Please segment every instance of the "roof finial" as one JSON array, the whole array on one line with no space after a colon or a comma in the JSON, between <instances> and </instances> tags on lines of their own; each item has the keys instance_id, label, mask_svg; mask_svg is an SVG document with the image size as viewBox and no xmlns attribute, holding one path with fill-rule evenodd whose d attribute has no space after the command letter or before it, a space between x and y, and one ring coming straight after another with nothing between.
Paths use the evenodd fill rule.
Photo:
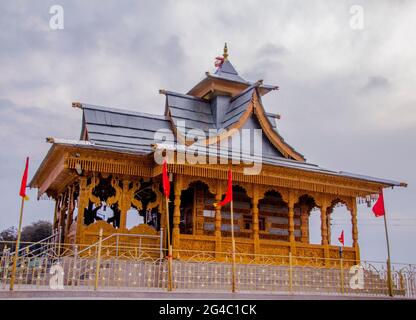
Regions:
<instances>
[{"instance_id":1,"label":"roof finial","mask_svg":"<svg viewBox=\"0 0 416 320\"><path fill-rule=\"evenodd\" d=\"M227 60L228 60L228 52L227 43L225 43L224 48L223 54L224 60L224 61Z\"/></svg>"}]
</instances>

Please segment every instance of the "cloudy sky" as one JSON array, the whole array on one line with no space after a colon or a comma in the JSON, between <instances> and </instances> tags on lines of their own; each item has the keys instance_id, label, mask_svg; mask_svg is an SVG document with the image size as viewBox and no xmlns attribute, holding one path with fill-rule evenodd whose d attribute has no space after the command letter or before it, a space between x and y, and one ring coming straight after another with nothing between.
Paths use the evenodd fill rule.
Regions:
<instances>
[{"instance_id":1,"label":"cloudy sky","mask_svg":"<svg viewBox=\"0 0 416 320\"><path fill-rule=\"evenodd\" d=\"M242 76L250 80L264 79L266 83L278 85L281 89L265 97L264 102L268 111L280 114L279 130L288 142L313 162L328 168L365 174L408 182L410 187L385 191L385 197L388 213L393 261L416 263L416 233L415 196L416 172L414 167L416 127L415 64L416 2L411 1L134 1L0 1L0 196L2 207L0 215L0 230L17 224L19 207L18 189L26 155L31 157L31 176L49 148L44 137L79 138L81 110L71 108L71 102L76 101L147 112L164 113L164 97L158 94L159 89L185 92L213 68L214 57L221 53L225 40L229 46L230 60ZM386 259L385 239L382 219L374 218L369 207L359 206L359 239L362 257L371 260ZM48 200L36 201L36 191L32 190L26 206L24 224L40 219L51 219L54 205ZM347 244L352 242L348 215L340 207L334 214L333 243L341 229L345 229ZM64 29L56 30L50 28L50 8L60 4L64 10ZM312 240L319 241L318 213L311 218ZM360 29L354 5L362 6L364 21Z\"/></svg>"}]
</instances>

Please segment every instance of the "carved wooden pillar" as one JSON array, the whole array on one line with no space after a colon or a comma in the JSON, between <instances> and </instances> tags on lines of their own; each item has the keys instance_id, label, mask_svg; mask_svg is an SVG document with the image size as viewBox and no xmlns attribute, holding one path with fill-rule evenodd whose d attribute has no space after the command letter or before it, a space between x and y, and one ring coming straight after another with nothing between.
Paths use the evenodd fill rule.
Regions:
<instances>
[{"instance_id":1,"label":"carved wooden pillar","mask_svg":"<svg viewBox=\"0 0 416 320\"><path fill-rule=\"evenodd\" d=\"M160 214L160 228L163 228L163 245L165 246L167 242L167 227L166 212L165 197L163 193L163 199L160 204L159 206Z\"/></svg>"},{"instance_id":2,"label":"carved wooden pillar","mask_svg":"<svg viewBox=\"0 0 416 320\"><path fill-rule=\"evenodd\" d=\"M128 180L123 180L122 183L122 193L120 201L120 230L121 230L125 231L126 229L127 211L129 210L131 203L131 196L129 192L130 181Z\"/></svg>"},{"instance_id":3,"label":"carved wooden pillar","mask_svg":"<svg viewBox=\"0 0 416 320\"><path fill-rule=\"evenodd\" d=\"M309 217L308 206L306 205L301 205L300 210L301 208L301 242L304 243L309 243Z\"/></svg>"},{"instance_id":4,"label":"carved wooden pillar","mask_svg":"<svg viewBox=\"0 0 416 320\"><path fill-rule=\"evenodd\" d=\"M58 197L55 201L54 217L53 224L53 230L57 232L58 213L59 212L60 202L60 196L58 196Z\"/></svg>"},{"instance_id":5,"label":"carved wooden pillar","mask_svg":"<svg viewBox=\"0 0 416 320\"><path fill-rule=\"evenodd\" d=\"M172 242L173 248L179 248L180 232L179 226L180 220L180 215L181 193L181 179L178 175L174 185L174 202L173 221Z\"/></svg>"},{"instance_id":6,"label":"carved wooden pillar","mask_svg":"<svg viewBox=\"0 0 416 320\"><path fill-rule=\"evenodd\" d=\"M358 235L357 216L357 206L356 199L352 197L351 202L351 216L352 230L352 234L353 246L356 252L356 259L357 263L358 263L360 259L360 255L358 241Z\"/></svg>"},{"instance_id":7,"label":"carved wooden pillar","mask_svg":"<svg viewBox=\"0 0 416 320\"><path fill-rule=\"evenodd\" d=\"M68 199L70 191L69 187L63 194L62 200L62 204L60 209L59 228L61 232L59 242L63 242L65 241L66 231L66 221L67 215L66 215L68 208Z\"/></svg>"},{"instance_id":8,"label":"carved wooden pillar","mask_svg":"<svg viewBox=\"0 0 416 320\"><path fill-rule=\"evenodd\" d=\"M216 246L215 244L216 250L215 248L216 253L222 251L221 248L221 241L222 243L221 234L221 218L222 220L221 213L221 207L216 205L215 210L215 234ZM220 202L222 198L221 189L218 182L217 191L217 192L215 196L215 202L218 203Z\"/></svg>"},{"instance_id":9,"label":"carved wooden pillar","mask_svg":"<svg viewBox=\"0 0 416 320\"><path fill-rule=\"evenodd\" d=\"M253 189L252 207L253 221L253 233L254 249L254 253L259 255L260 251L259 230L259 212L258 203L259 201L258 186L254 184Z\"/></svg>"},{"instance_id":10,"label":"carved wooden pillar","mask_svg":"<svg viewBox=\"0 0 416 320\"><path fill-rule=\"evenodd\" d=\"M328 245L328 232L327 213L328 205L327 201L323 201L321 208L321 244L324 245Z\"/></svg>"},{"instance_id":11,"label":"carved wooden pillar","mask_svg":"<svg viewBox=\"0 0 416 320\"><path fill-rule=\"evenodd\" d=\"M321 243L324 247L324 251L325 265L329 265L330 261L328 260L329 256L329 251L328 234L327 213L329 205L330 205L326 197L323 197L321 204Z\"/></svg>"},{"instance_id":12,"label":"carved wooden pillar","mask_svg":"<svg viewBox=\"0 0 416 320\"><path fill-rule=\"evenodd\" d=\"M89 195L87 191L87 179L86 177L81 177L80 179L79 186L79 190L78 211L77 220L76 239L76 243L81 243L81 235L82 229L84 222L84 211L88 204L89 199Z\"/></svg>"},{"instance_id":13,"label":"carved wooden pillar","mask_svg":"<svg viewBox=\"0 0 416 320\"><path fill-rule=\"evenodd\" d=\"M330 246L331 242L331 218L332 210L328 209L327 212L327 225L328 243Z\"/></svg>"},{"instance_id":14,"label":"carved wooden pillar","mask_svg":"<svg viewBox=\"0 0 416 320\"><path fill-rule=\"evenodd\" d=\"M68 208L68 212L66 224L66 233L65 231L66 236L66 240L69 233L70 228L72 224L74 208L74 196L75 188L76 187L72 186L70 187L69 188L69 193Z\"/></svg>"},{"instance_id":15,"label":"carved wooden pillar","mask_svg":"<svg viewBox=\"0 0 416 320\"><path fill-rule=\"evenodd\" d=\"M288 210L288 217L289 221L288 226L289 230L289 240L292 254L295 254L296 244L294 230L295 232L294 221L294 212L295 198L295 194L291 189L289 193Z\"/></svg>"}]
</instances>

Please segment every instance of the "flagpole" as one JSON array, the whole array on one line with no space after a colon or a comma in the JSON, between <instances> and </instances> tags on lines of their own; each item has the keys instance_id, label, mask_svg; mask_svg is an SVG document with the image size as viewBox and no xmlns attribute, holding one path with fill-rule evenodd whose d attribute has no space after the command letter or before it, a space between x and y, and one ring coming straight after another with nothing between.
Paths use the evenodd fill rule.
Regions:
<instances>
[{"instance_id":1,"label":"flagpole","mask_svg":"<svg viewBox=\"0 0 416 320\"><path fill-rule=\"evenodd\" d=\"M21 234L21 230L23 214L24 205L24 201L25 201L24 197L20 197L22 198L21 203L20 213L18 229L17 237L15 247L14 259L13 264L11 275L9 291L13 291L14 287L15 278L17 266L18 253L20 244Z\"/></svg>"},{"instance_id":2,"label":"flagpole","mask_svg":"<svg viewBox=\"0 0 416 320\"><path fill-rule=\"evenodd\" d=\"M390 247L388 233L387 223L386 214L386 209L383 216L384 220L385 232L386 237L387 251L388 256L387 263L387 269L388 283L389 295L392 296L393 296L393 292L391 274L391 264L390 251Z\"/></svg>"},{"instance_id":3,"label":"flagpole","mask_svg":"<svg viewBox=\"0 0 416 320\"><path fill-rule=\"evenodd\" d=\"M172 291L172 249L170 237L170 231L169 212L169 201L167 197L165 196L166 213L167 229L168 249L168 291Z\"/></svg>"},{"instance_id":4,"label":"flagpole","mask_svg":"<svg viewBox=\"0 0 416 320\"><path fill-rule=\"evenodd\" d=\"M230 203L231 223L231 228L232 248L232 292L235 293L236 291L236 266L235 247L234 229L234 225L233 206L233 199Z\"/></svg>"}]
</instances>

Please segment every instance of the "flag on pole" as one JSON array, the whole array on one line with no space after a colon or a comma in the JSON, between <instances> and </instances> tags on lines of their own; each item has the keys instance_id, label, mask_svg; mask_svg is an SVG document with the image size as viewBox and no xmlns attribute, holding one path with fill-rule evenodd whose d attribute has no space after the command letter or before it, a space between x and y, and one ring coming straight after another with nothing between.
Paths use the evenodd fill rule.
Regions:
<instances>
[{"instance_id":1,"label":"flag on pole","mask_svg":"<svg viewBox=\"0 0 416 320\"><path fill-rule=\"evenodd\" d=\"M342 230L342 231L339 238L338 237L338 241L344 246L344 230Z\"/></svg>"},{"instance_id":2,"label":"flag on pole","mask_svg":"<svg viewBox=\"0 0 416 320\"><path fill-rule=\"evenodd\" d=\"M170 184L167 170L167 166L166 159L163 163L163 169L162 176L163 186L164 194L166 198L169 198L170 192Z\"/></svg>"},{"instance_id":3,"label":"flag on pole","mask_svg":"<svg viewBox=\"0 0 416 320\"><path fill-rule=\"evenodd\" d=\"M231 168L228 172L228 184L226 193L225 197L222 201L218 203L214 203L215 208L216 207L223 206L232 201L232 173Z\"/></svg>"},{"instance_id":4,"label":"flag on pole","mask_svg":"<svg viewBox=\"0 0 416 320\"><path fill-rule=\"evenodd\" d=\"M384 216L385 214L385 210L384 201L383 192L382 190L379 194L378 200L377 200L372 209L372 210L376 217Z\"/></svg>"},{"instance_id":5,"label":"flag on pole","mask_svg":"<svg viewBox=\"0 0 416 320\"><path fill-rule=\"evenodd\" d=\"M26 163L24 172L22 178L20 190L19 194L25 201L29 200L29 198L26 194L26 189L27 183L28 173L29 157L26 158Z\"/></svg>"},{"instance_id":6,"label":"flag on pole","mask_svg":"<svg viewBox=\"0 0 416 320\"><path fill-rule=\"evenodd\" d=\"M221 67L224 61L224 58L220 56L219 56L215 58L215 67L217 68Z\"/></svg>"}]
</instances>

